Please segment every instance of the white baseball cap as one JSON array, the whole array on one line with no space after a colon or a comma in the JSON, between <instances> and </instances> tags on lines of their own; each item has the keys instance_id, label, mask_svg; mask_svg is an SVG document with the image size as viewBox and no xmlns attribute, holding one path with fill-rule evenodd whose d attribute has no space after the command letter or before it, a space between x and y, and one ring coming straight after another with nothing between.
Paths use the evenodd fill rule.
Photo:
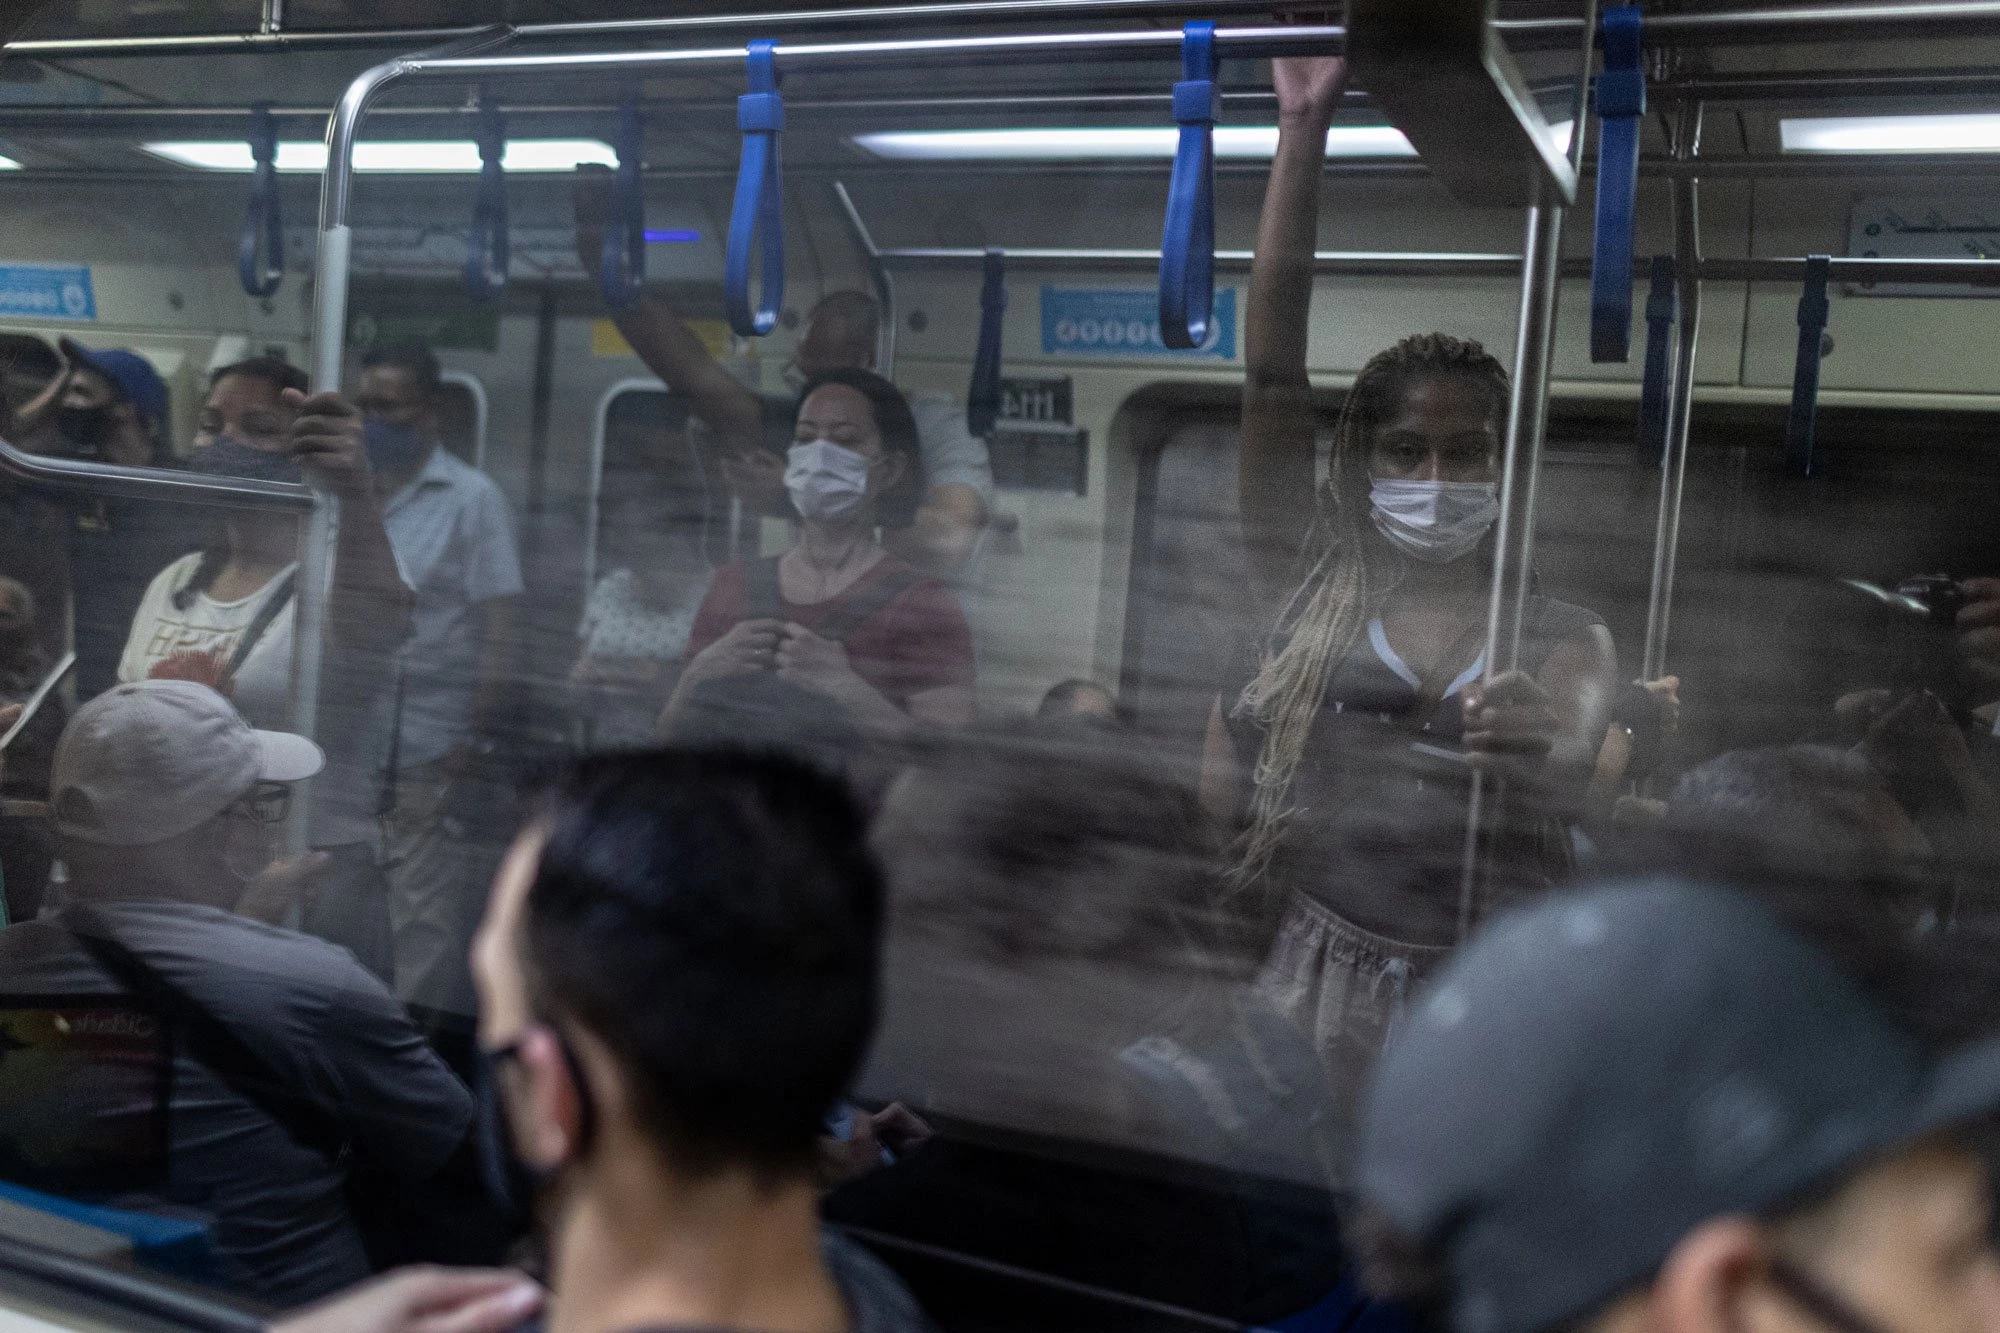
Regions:
<instances>
[{"instance_id":1,"label":"white baseball cap","mask_svg":"<svg viewBox=\"0 0 2000 1333\"><path fill-rule=\"evenodd\" d=\"M245 797L258 781L293 782L311 777L323 768L325 755L312 741L295 734L252 729L224 696L206 686L189 681L151 680L118 685L81 707L63 732L54 757L51 788L56 826L63 836L87 843L139 847L165 841L202 825Z\"/></svg>"}]
</instances>

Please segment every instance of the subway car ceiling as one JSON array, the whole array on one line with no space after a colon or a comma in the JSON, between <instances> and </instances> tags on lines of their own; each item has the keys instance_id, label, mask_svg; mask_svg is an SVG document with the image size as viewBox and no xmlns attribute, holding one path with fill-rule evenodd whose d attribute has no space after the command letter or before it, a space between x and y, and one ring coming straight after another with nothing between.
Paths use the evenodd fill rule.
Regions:
<instances>
[{"instance_id":1,"label":"subway car ceiling","mask_svg":"<svg viewBox=\"0 0 2000 1333\"><path fill-rule=\"evenodd\" d=\"M747 381L775 395L805 311L821 293L875 285L855 219L880 250L1157 250L1169 167L1167 157L900 157L867 135L1031 129L1150 130L1169 124L1170 55L1066 63L787 71L784 151L787 287L780 327L766 339L733 338L722 326L722 253L737 163L740 68L673 75L531 74L488 80L482 90L505 115L509 140L576 140L575 155L606 160L628 94L642 109L648 279L709 328ZM319 172L280 170L285 278L270 297L245 296L235 270L250 174L187 164L188 144L242 157L254 104L270 104L280 145L317 145L348 82L374 62L447 41L445 28L494 22L494 5L385 6L379 29L320 44L294 34L332 29L333 16L294 3L284 20L295 44L202 45L259 27L255 5L152 7L118 32L184 45L101 49L101 6L53 6L0 62L0 152L19 167L0 175L1 263L86 266L92 301L87 319L0 318L0 329L137 347L171 383L176 439L188 438L205 370L260 349L310 363ZM653 387L645 368L611 335L600 296L574 257L568 171L508 171L512 281L501 300L473 303L460 279L477 175L360 170L354 180L349 345L400 332L424 332L488 425L459 451L482 462L525 518L543 629L564 639L596 565L600 459L616 398ZM1935 38L1710 48L1674 56L1643 129L1636 254L1673 251L1673 178L1699 176L1700 250L1709 260L1810 255L1975 256L2000 208L2000 152L1908 155L1787 152L1785 122L1832 116L1986 113L2000 96L2000 39ZM1240 380L1246 265L1225 259L1216 276L1222 338L1203 354L1089 344L1057 336L1063 292L1152 290L1146 262L1011 257L1003 374L1060 384L1079 467L1003 472L998 495L1011 593L986 611L981 703L1020 707L1065 674L1128 680L1145 633L1134 614L1163 451L1186 418L1228 429ZM1859 413L1852 441L1900 445L1915 412L2000 413L2000 288L1873 289L1835 285L1820 402ZM1793 378L1799 291L1794 283L1706 280L1695 368L1694 442L1776 459ZM1450 328L1508 357L1520 307L1519 279L1502 272L1478 277L1321 274L1308 363L1336 392L1374 351L1409 333ZM1462 205L1412 156L1330 158L1320 244L1325 251L1518 255L1520 210ZM1573 275L1561 289L1553 371L1552 464L1629 445L1639 392L1643 319L1627 365L1589 360L1589 284ZM895 266L896 380L963 398L978 332L980 271L974 262L910 257ZM430 78L395 86L361 122L362 144L470 140L481 84ZM1254 149L1218 160L1214 218L1218 251L1250 250L1266 171ZM1265 61L1225 61L1223 127L1270 127L1275 114ZM731 45L762 31L732 29L530 42L534 51ZM1519 55L1551 119L1563 116L1573 52L1524 39ZM1682 103L1699 98L1706 110L1697 165L1675 164L1668 129ZM1174 29L1174 19L1106 8L1041 26ZM1565 249L1579 266L1590 250L1588 169ZM1382 112L1356 92L1336 128L1383 130ZM500 21L528 24L574 17L552 5L508 5ZM1568 8L1505 6L1524 25ZM1229 2L1208 10L1254 24L1251 7ZM677 6L693 23L722 5ZM560 671L560 643L537 668Z\"/></svg>"}]
</instances>

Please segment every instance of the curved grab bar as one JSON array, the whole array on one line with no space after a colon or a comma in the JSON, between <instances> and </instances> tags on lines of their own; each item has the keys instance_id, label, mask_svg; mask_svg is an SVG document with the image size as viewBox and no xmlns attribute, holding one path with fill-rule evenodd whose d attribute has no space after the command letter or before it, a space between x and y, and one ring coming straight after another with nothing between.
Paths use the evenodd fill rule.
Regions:
<instances>
[{"instance_id":1,"label":"curved grab bar","mask_svg":"<svg viewBox=\"0 0 2000 1333\"><path fill-rule=\"evenodd\" d=\"M1632 303L1632 265L1641 125L1646 109L1642 19L1638 5L1627 4L1605 9L1601 23L1603 67L1596 81L1596 104L1600 119L1591 287L1591 358L1593 362L1625 362L1629 356Z\"/></svg>"},{"instance_id":2,"label":"curved grab bar","mask_svg":"<svg viewBox=\"0 0 2000 1333\"><path fill-rule=\"evenodd\" d=\"M477 303L490 300L504 292L509 275L510 259L509 221L504 168L506 133L504 113L482 92L479 107L477 138L481 167L464 271L465 284L469 297Z\"/></svg>"},{"instance_id":3,"label":"curved grab bar","mask_svg":"<svg viewBox=\"0 0 2000 1333\"><path fill-rule=\"evenodd\" d=\"M1183 79L1173 87L1173 114L1181 130L1172 172L1161 252L1160 281L1160 336L1166 347L1185 350L1202 347L1209 337L1212 317L1214 260L1213 131L1220 109L1214 22L1200 21L1185 24L1182 43Z\"/></svg>"},{"instance_id":4,"label":"curved grab bar","mask_svg":"<svg viewBox=\"0 0 2000 1333\"><path fill-rule=\"evenodd\" d=\"M1007 305L1004 252L996 247L985 250L980 305L980 328L967 395L966 415L969 432L977 436L989 435L999 417L1002 405L1001 374L1004 315Z\"/></svg>"},{"instance_id":5,"label":"curved grab bar","mask_svg":"<svg viewBox=\"0 0 2000 1333\"><path fill-rule=\"evenodd\" d=\"M1806 279L1797 310L1798 336L1793 387L1786 434L1786 467L1793 476L1804 477L1814 476L1816 409L1822 359L1825 353L1824 338L1830 311L1827 290L1830 268L1830 255L1808 255L1806 262Z\"/></svg>"},{"instance_id":6,"label":"curved grab bar","mask_svg":"<svg viewBox=\"0 0 2000 1333\"><path fill-rule=\"evenodd\" d=\"M252 108L249 143L254 164L250 198L240 238L237 255L239 280L246 295L263 299L274 294L282 281L284 269L284 238L275 162L276 150L276 130L269 103L259 103Z\"/></svg>"},{"instance_id":7,"label":"curved grab bar","mask_svg":"<svg viewBox=\"0 0 2000 1333\"><path fill-rule=\"evenodd\" d=\"M756 40L747 47L748 91L738 100L738 123L743 135L739 172L727 240L725 264L725 297L730 325L739 336L765 336L775 328L783 301L785 271L779 138L785 121L774 56L776 41ZM761 289L754 307L750 296L750 270L752 249L761 251Z\"/></svg>"},{"instance_id":8,"label":"curved grab bar","mask_svg":"<svg viewBox=\"0 0 2000 1333\"><path fill-rule=\"evenodd\" d=\"M635 95L628 93L621 101L616 148L618 163L612 182L613 218L604 231L599 266L600 289L606 304L614 309L627 309L637 302L645 279L646 255L643 182L641 172L644 142L642 124Z\"/></svg>"},{"instance_id":9,"label":"curved grab bar","mask_svg":"<svg viewBox=\"0 0 2000 1333\"><path fill-rule=\"evenodd\" d=\"M315 493L304 485L214 476L167 469L131 467L26 453L9 443L0 440L0 474L33 485L112 496L165 501L213 504L237 508L307 512L315 508Z\"/></svg>"},{"instance_id":10,"label":"curved grab bar","mask_svg":"<svg viewBox=\"0 0 2000 1333\"><path fill-rule=\"evenodd\" d=\"M1645 309L1647 336L1640 416L1640 464L1649 467L1661 467L1665 454L1669 410L1672 328L1680 316L1675 259L1668 255L1656 255L1651 258L1651 281Z\"/></svg>"}]
</instances>

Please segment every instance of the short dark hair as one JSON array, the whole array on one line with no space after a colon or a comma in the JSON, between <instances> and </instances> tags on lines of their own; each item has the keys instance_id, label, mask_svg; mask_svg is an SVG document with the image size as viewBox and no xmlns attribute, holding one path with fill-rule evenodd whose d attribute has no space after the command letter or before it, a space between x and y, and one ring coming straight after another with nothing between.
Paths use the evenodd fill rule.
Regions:
<instances>
[{"instance_id":1,"label":"short dark hair","mask_svg":"<svg viewBox=\"0 0 2000 1333\"><path fill-rule=\"evenodd\" d=\"M17 333L0 333L0 371L12 371L51 380L60 374L64 363L57 351L44 340L33 335Z\"/></svg>"},{"instance_id":2,"label":"short dark hair","mask_svg":"<svg viewBox=\"0 0 2000 1333\"><path fill-rule=\"evenodd\" d=\"M1665 824L1669 833L1686 833L1694 847L1729 858L1716 868L1749 875L1804 874L1843 877L1877 864L1884 858L1860 818L1855 801L1888 794L1887 785L1860 754L1833 746L1799 744L1728 751L1684 773L1670 793Z\"/></svg>"},{"instance_id":3,"label":"short dark hair","mask_svg":"<svg viewBox=\"0 0 2000 1333\"><path fill-rule=\"evenodd\" d=\"M641 1128L676 1168L700 1174L735 1165L783 1176L810 1171L824 1115L854 1079L877 1017L882 888L859 808L840 784L794 759L719 749L658 749L585 758L564 771L544 791L541 816L548 835L527 900L524 955L531 1001L550 1020L574 1022L604 1043L621 1069Z\"/></svg>"},{"instance_id":4,"label":"short dark hair","mask_svg":"<svg viewBox=\"0 0 2000 1333\"><path fill-rule=\"evenodd\" d=\"M279 390L294 389L305 393L310 382L304 370L278 357L266 355L259 355L227 365L213 372L208 380L211 391L225 379L235 375L260 380Z\"/></svg>"},{"instance_id":5,"label":"short dark hair","mask_svg":"<svg viewBox=\"0 0 2000 1333\"><path fill-rule=\"evenodd\" d=\"M442 384L442 370L434 353L422 342L402 341L373 346L363 353L360 362L360 369L390 368L402 370L410 376L423 396L433 399L439 395Z\"/></svg>"},{"instance_id":6,"label":"short dark hair","mask_svg":"<svg viewBox=\"0 0 2000 1333\"><path fill-rule=\"evenodd\" d=\"M877 500L877 517L883 528L905 528L913 522L926 490L919 430L906 398L892 383L871 371L837 367L812 376L800 390L791 415L795 423L805 401L822 387L832 384L851 388L869 400L884 449L901 455L906 461L905 477L894 490L885 493Z\"/></svg>"}]
</instances>

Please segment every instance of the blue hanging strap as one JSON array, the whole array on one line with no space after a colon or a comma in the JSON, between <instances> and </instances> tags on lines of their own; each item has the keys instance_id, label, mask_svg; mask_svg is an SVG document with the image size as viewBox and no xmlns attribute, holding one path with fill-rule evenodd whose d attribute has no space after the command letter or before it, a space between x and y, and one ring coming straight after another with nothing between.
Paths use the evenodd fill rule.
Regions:
<instances>
[{"instance_id":1,"label":"blue hanging strap","mask_svg":"<svg viewBox=\"0 0 2000 1333\"><path fill-rule=\"evenodd\" d=\"M641 172L643 153L643 128L635 96L628 94L622 99L616 145L617 164L612 183L613 216L607 220L600 252L599 275L601 295L612 309L627 309L637 302L645 279L646 253L643 182Z\"/></svg>"},{"instance_id":2,"label":"blue hanging strap","mask_svg":"<svg viewBox=\"0 0 2000 1333\"><path fill-rule=\"evenodd\" d=\"M1806 279L1796 314L1799 330L1792 397L1787 426L1786 445L1787 470L1794 476L1807 477L1814 475L1815 420L1824 335L1829 315L1827 289L1830 267L1829 255L1809 255L1806 261Z\"/></svg>"},{"instance_id":3,"label":"blue hanging strap","mask_svg":"<svg viewBox=\"0 0 2000 1333\"><path fill-rule=\"evenodd\" d=\"M275 293L282 279L284 266L284 242L275 161L277 145L275 125L267 103L260 103L251 110L250 146L254 165L250 199L238 247L238 268L241 285L247 296L263 299Z\"/></svg>"},{"instance_id":4,"label":"blue hanging strap","mask_svg":"<svg viewBox=\"0 0 2000 1333\"><path fill-rule=\"evenodd\" d=\"M752 41L747 48L748 92L738 99L738 123L743 135L739 172L727 241L725 264L725 297L729 323L739 336L764 336L775 328L783 301L784 265L782 202L779 141L785 118L774 59L775 41ZM752 250L761 252L761 291L754 307L749 289Z\"/></svg>"},{"instance_id":5,"label":"blue hanging strap","mask_svg":"<svg viewBox=\"0 0 2000 1333\"><path fill-rule=\"evenodd\" d=\"M967 420L969 432L977 436L988 436L1000 414L1002 397L1000 381L1004 316L1007 304L1003 250L990 248L985 251L980 306L981 314L979 335L967 397Z\"/></svg>"},{"instance_id":6,"label":"blue hanging strap","mask_svg":"<svg viewBox=\"0 0 2000 1333\"><path fill-rule=\"evenodd\" d=\"M1183 38L1183 79L1173 86L1173 112L1180 131L1171 180L1161 250L1160 291L1160 335L1166 347L1185 350L1203 347L1210 335L1213 298L1214 231L1213 174L1213 128L1219 118L1220 104L1213 22L1187 22Z\"/></svg>"},{"instance_id":7,"label":"blue hanging strap","mask_svg":"<svg viewBox=\"0 0 2000 1333\"><path fill-rule=\"evenodd\" d=\"M506 287L510 264L509 222L503 161L506 147L505 119L499 107L482 94L478 116L477 138L481 167L464 271L465 286L471 300L483 302L500 295Z\"/></svg>"},{"instance_id":8,"label":"blue hanging strap","mask_svg":"<svg viewBox=\"0 0 2000 1333\"><path fill-rule=\"evenodd\" d=\"M1673 329L1678 317L1678 298L1675 261L1671 256L1657 255L1651 258L1651 283L1645 310L1647 337L1640 417L1640 462L1648 467L1661 467L1665 454L1669 412L1669 374Z\"/></svg>"},{"instance_id":9,"label":"blue hanging strap","mask_svg":"<svg viewBox=\"0 0 2000 1333\"><path fill-rule=\"evenodd\" d=\"M1632 302L1632 270L1640 130L1646 107L1641 14L1637 5L1607 7L1601 19L1603 67L1596 81L1596 105L1600 120L1591 296L1591 358L1593 362L1624 362L1628 359Z\"/></svg>"}]
</instances>

